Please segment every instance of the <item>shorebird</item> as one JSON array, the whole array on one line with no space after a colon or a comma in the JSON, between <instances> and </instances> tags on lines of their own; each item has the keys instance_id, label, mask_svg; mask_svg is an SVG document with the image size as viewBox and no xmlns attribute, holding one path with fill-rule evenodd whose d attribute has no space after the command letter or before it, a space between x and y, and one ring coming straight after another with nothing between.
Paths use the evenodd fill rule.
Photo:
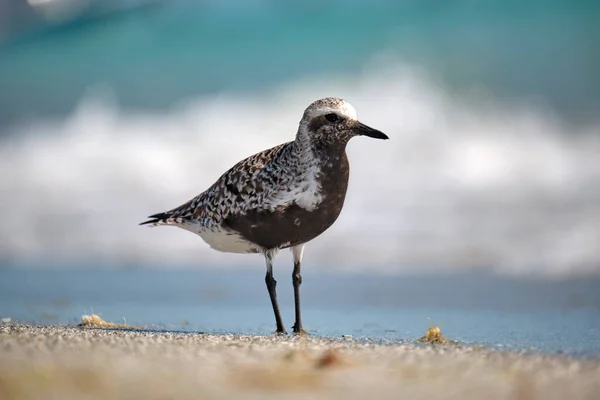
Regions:
<instances>
[{"instance_id":1,"label":"shorebird","mask_svg":"<svg viewBox=\"0 0 600 400\"><path fill-rule=\"evenodd\" d=\"M295 313L294 333L306 333L303 328L300 307L301 263L305 244L320 235L336 221L344 204L349 178L349 164L345 149L350 139L356 136L366 136L378 139L389 139L385 134L358 121L354 107L340 98L324 98L311 103L304 112L295 139L253 155L239 162L226 172L208 189L186 203L174 209L149 216L150 220L140 224L176 226L197 234L215 250L233 253L263 253L266 263L266 273L265 280L276 321L276 333L285 334L286 330L282 321L276 293L276 281L273 275L273 260L279 250L288 248L292 250L294 263L292 278L294 291Z\"/></svg>"}]
</instances>

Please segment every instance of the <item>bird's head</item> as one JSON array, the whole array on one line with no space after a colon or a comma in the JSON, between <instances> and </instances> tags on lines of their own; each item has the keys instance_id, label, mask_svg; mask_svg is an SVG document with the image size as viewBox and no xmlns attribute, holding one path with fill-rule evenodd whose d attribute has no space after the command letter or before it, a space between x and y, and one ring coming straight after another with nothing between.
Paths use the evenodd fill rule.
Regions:
<instances>
[{"instance_id":1,"label":"bird's head","mask_svg":"<svg viewBox=\"0 0 600 400\"><path fill-rule=\"evenodd\" d=\"M356 111L351 104L342 99L330 97L317 100L307 107L300 123L297 139L310 142L314 146L327 147L340 145L345 146L350 139L355 136L366 136L378 139L388 139L387 135L358 121Z\"/></svg>"}]
</instances>

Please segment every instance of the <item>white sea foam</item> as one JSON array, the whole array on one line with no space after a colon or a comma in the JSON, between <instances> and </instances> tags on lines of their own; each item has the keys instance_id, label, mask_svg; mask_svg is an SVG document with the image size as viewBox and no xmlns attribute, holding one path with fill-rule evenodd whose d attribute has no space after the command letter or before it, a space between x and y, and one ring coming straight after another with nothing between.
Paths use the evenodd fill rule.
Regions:
<instances>
[{"instance_id":1,"label":"white sea foam","mask_svg":"<svg viewBox=\"0 0 600 400\"><path fill-rule=\"evenodd\" d=\"M416 268L491 268L510 273L537 273L547 275L566 275L600 271L600 128L596 125L573 131L551 115L529 105L500 105L481 95L478 101L455 97L407 68L366 73L362 76L315 79L292 84L269 92L239 97L225 94L203 98L163 113L126 113L113 106L111 100L95 92L85 97L71 116L63 120L38 120L18 126L0 141L0 221L0 251L4 258L58 260L111 260L169 265L172 260L199 266L262 265L260 258L219 253L209 249L197 236L167 228L150 229L136 225L148 215L177 206L208 187L219 175L243 157L293 138L304 108L315 99L327 96L344 97L356 107L360 120L388 134L392 140L383 142L366 138L354 138L348 149L352 170L346 207L336 224L307 248L306 263L351 269L363 267L389 271Z\"/></svg>"}]
</instances>

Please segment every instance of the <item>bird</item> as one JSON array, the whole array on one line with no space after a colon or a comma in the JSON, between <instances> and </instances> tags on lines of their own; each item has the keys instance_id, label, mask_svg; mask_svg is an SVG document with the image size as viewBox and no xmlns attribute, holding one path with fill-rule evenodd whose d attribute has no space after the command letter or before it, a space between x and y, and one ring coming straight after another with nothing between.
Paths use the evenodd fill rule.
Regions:
<instances>
[{"instance_id":1,"label":"bird","mask_svg":"<svg viewBox=\"0 0 600 400\"><path fill-rule=\"evenodd\" d=\"M349 178L349 163L346 152L347 143L355 136L364 136L377 139L390 139L386 134L359 121L355 108L348 102L338 97L327 97L315 101L306 108L300 121L295 139L250 156L234 165L205 191L182 205L168 211L151 215L139 225L162 226L175 226L198 235L214 250L231 253L259 253L264 256L266 265L265 280L275 318L276 334L286 334L279 307L273 270L274 258L281 249L291 249L293 260L292 280L294 292L295 318L293 334L307 334L302 325L300 301L301 266L305 245L331 227L341 213L346 196Z\"/></svg>"}]
</instances>

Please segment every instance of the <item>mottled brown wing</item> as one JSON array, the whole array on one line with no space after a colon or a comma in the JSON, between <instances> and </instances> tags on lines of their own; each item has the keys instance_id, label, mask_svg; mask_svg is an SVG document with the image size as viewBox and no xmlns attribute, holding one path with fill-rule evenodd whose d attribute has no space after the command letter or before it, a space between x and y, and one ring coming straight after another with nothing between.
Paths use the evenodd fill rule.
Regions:
<instances>
[{"instance_id":1,"label":"mottled brown wing","mask_svg":"<svg viewBox=\"0 0 600 400\"><path fill-rule=\"evenodd\" d=\"M281 187L288 183L285 179L279 177L283 174L278 174L273 161L291 142L283 144L253 155L239 162L226 172L206 191L182 207L180 214L186 214L185 218L198 222L204 226L212 226L216 224L220 224L222 220L230 216L244 214L252 210L261 210L268 206L277 197Z\"/></svg>"}]
</instances>

